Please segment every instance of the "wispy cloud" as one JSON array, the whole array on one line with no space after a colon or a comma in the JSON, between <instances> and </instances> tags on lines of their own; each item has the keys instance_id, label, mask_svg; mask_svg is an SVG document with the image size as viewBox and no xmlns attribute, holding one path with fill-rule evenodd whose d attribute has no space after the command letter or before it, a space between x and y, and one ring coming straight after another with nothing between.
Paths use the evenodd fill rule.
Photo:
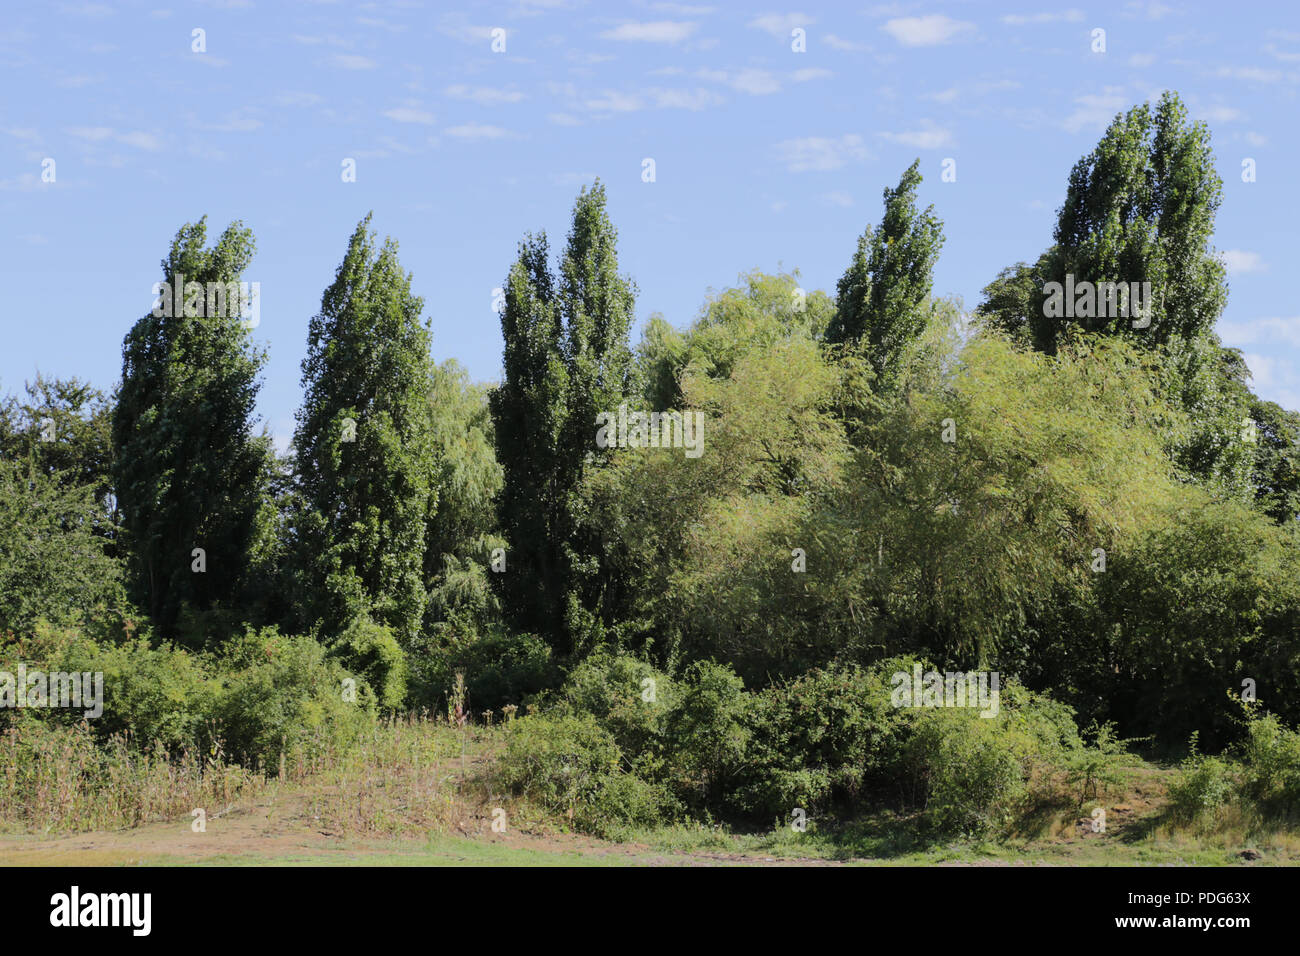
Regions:
<instances>
[{"instance_id":1,"label":"wispy cloud","mask_svg":"<svg viewBox=\"0 0 1300 956\"><path fill-rule=\"evenodd\" d=\"M801 13L778 14L772 13L759 16L751 20L748 24L750 28L762 30L779 39L788 39L795 28L800 27L806 28L810 24L816 22L813 18Z\"/></svg>"},{"instance_id":2,"label":"wispy cloud","mask_svg":"<svg viewBox=\"0 0 1300 956\"><path fill-rule=\"evenodd\" d=\"M1294 347L1300 347L1300 315L1289 317L1272 317L1250 320L1222 321L1216 326L1216 330L1225 344L1234 347L1241 347L1260 344L1275 345L1285 343Z\"/></svg>"},{"instance_id":3,"label":"wispy cloud","mask_svg":"<svg viewBox=\"0 0 1300 956\"><path fill-rule=\"evenodd\" d=\"M1268 269L1260 254L1253 251L1234 249L1220 251L1219 257L1224 263L1230 275L1237 275L1263 272Z\"/></svg>"},{"instance_id":4,"label":"wispy cloud","mask_svg":"<svg viewBox=\"0 0 1300 956\"><path fill-rule=\"evenodd\" d=\"M453 99L466 100L485 106L513 103L519 102L525 98L525 94L516 90L500 89L489 87L473 87L463 84L456 84L445 88L445 94Z\"/></svg>"},{"instance_id":5,"label":"wispy cloud","mask_svg":"<svg viewBox=\"0 0 1300 956\"><path fill-rule=\"evenodd\" d=\"M474 123L470 123L445 129L446 134L459 139L470 140L484 140L505 138L510 135L509 131L498 126Z\"/></svg>"},{"instance_id":6,"label":"wispy cloud","mask_svg":"<svg viewBox=\"0 0 1300 956\"><path fill-rule=\"evenodd\" d=\"M776 156L791 172L828 171L838 169L850 162L861 162L869 158L869 152L860 136L850 134L838 138L822 137L807 137L784 140L775 145Z\"/></svg>"},{"instance_id":7,"label":"wispy cloud","mask_svg":"<svg viewBox=\"0 0 1300 956\"><path fill-rule=\"evenodd\" d=\"M371 58L356 54L336 54L330 59L334 65L347 70L366 70L375 68L378 64Z\"/></svg>"},{"instance_id":8,"label":"wispy cloud","mask_svg":"<svg viewBox=\"0 0 1300 956\"><path fill-rule=\"evenodd\" d=\"M1121 87L1106 87L1101 94L1089 94L1075 98L1076 109L1063 121L1062 125L1068 132L1075 133L1085 130L1103 130L1128 103Z\"/></svg>"},{"instance_id":9,"label":"wispy cloud","mask_svg":"<svg viewBox=\"0 0 1300 956\"><path fill-rule=\"evenodd\" d=\"M722 70L706 70L699 71L698 77L707 81L723 84L737 91L753 95L765 95L779 92L782 88L779 79L769 71L760 69L746 69L735 72L729 72Z\"/></svg>"},{"instance_id":10,"label":"wispy cloud","mask_svg":"<svg viewBox=\"0 0 1300 956\"><path fill-rule=\"evenodd\" d=\"M464 13L447 13L441 18L437 29L443 34L466 44L487 43L491 38L492 26L471 24Z\"/></svg>"},{"instance_id":11,"label":"wispy cloud","mask_svg":"<svg viewBox=\"0 0 1300 956\"><path fill-rule=\"evenodd\" d=\"M867 51L871 49L869 45L843 38L835 34L825 34L822 38L822 42L831 48L839 51L850 52L854 52Z\"/></svg>"},{"instance_id":12,"label":"wispy cloud","mask_svg":"<svg viewBox=\"0 0 1300 956\"><path fill-rule=\"evenodd\" d=\"M920 17L896 17L885 22L881 28L904 46L915 47L941 45L969 36L975 32L974 24L964 21L955 20L944 15L928 15Z\"/></svg>"},{"instance_id":13,"label":"wispy cloud","mask_svg":"<svg viewBox=\"0 0 1300 956\"><path fill-rule=\"evenodd\" d=\"M410 107L398 107L383 112L383 116L396 122L409 124L434 125L435 119L433 114L421 109Z\"/></svg>"},{"instance_id":14,"label":"wispy cloud","mask_svg":"<svg viewBox=\"0 0 1300 956\"><path fill-rule=\"evenodd\" d=\"M103 126L87 127L70 127L65 131L70 135L88 142L97 143L112 141L135 148L150 151L160 149L162 144L157 135L142 131L118 132L112 128Z\"/></svg>"},{"instance_id":15,"label":"wispy cloud","mask_svg":"<svg viewBox=\"0 0 1300 956\"><path fill-rule=\"evenodd\" d=\"M647 22L627 22L615 28L603 32L599 35L605 39L620 41L676 44L690 38L698 28L698 23L687 21L665 21Z\"/></svg>"},{"instance_id":16,"label":"wispy cloud","mask_svg":"<svg viewBox=\"0 0 1300 956\"><path fill-rule=\"evenodd\" d=\"M1063 11L1043 12L1031 14L1013 14L1005 15L1000 18L1002 23L1009 25L1019 25L1040 24L1058 22L1070 22L1075 23L1083 21L1084 15L1082 11L1075 9L1069 9Z\"/></svg>"},{"instance_id":17,"label":"wispy cloud","mask_svg":"<svg viewBox=\"0 0 1300 956\"><path fill-rule=\"evenodd\" d=\"M952 136L950 131L937 125L932 121L927 119L921 121L919 129L897 132L882 132L881 136L888 141L918 149L934 149L950 145L952 141Z\"/></svg>"}]
</instances>

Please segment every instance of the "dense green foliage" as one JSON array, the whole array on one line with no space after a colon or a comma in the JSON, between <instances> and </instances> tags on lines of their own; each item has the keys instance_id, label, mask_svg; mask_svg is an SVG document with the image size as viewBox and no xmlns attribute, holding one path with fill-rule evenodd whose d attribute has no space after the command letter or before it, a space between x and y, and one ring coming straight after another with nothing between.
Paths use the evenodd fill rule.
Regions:
<instances>
[{"instance_id":1,"label":"dense green foliage","mask_svg":"<svg viewBox=\"0 0 1300 956\"><path fill-rule=\"evenodd\" d=\"M837 286L836 311L825 336L829 343L861 343L882 388L892 382L900 368L902 355L907 346L926 330L933 269L943 243L942 224L930 208L918 213L915 196L921 180L918 159L905 171L897 187L884 190L884 217L874 234L869 227L859 239L853 259Z\"/></svg>"},{"instance_id":2,"label":"dense green foliage","mask_svg":"<svg viewBox=\"0 0 1300 956\"><path fill-rule=\"evenodd\" d=\"M304 395L294 442L301 513L295 517L306 622L321 625L328 636L334 636L365 613L391 628L399 641L408 646L417 640L426 602L424 557L426 525L438 505L432 421L430 331L420 319L424 301L410 293L411 277L403 271L391 238L377 251L368 216L358 224L333 283L323 293L320 312L309 323L308 352L302 366Z\"/></svg>"},{"instance_id":3,"label":"dense green foliage","mask_svg":"<svg viewBox=\"0 0 1300 956\"><path fill-rule=\"evenodd\" d=\"M266 357L251 344L249 327L235 313L193 316L188 291L185 307L157 310L134 323L123 344L123 372L112 419L113 479L128 556L128 576L132 595L165 633L173 634L183 611L203 612L231 605L250 572L250 555L266 500L270 461L270 438L252 435L258 374ZM238 284L255 251L252 233L236 222L227 228L214 247L206 248L206 219L179 229L162 267L165 283Z\"/></svg>"},{"instance_id":4,"label":"dense green foliage","mask_svg":"<svg viewBox=\"0 0 1300 956\"><path fill-rule=\"evenodd\" d=\"M593 442L596 413L615 410L628 394L632 363L627 337L633 316L635 285L618 273L616 233L607 214L605 190L598 182L591 190L583 189L574 206L572 224L557 276L550 270L546 235L525 238L504 286L505 300L501 320L504 342L504 380L490 395L504 484L500 497L500 526L510 544L509 571L500 578L511 622L520 628L545 634L562 654L573 651L590 631L618 583L602 572L603 535L586 521L578 490L582 477L606 456Z\"/></svg>"},{"instance_id":5,"label":"dense green foliage","mask_svg":"<svg viewBox=\"0 0 1300 956\"><path fill-rule=\"evenodd\" d=\"M616 235L600 184L578 194L565 249L553 265L545 234L524 237L503 288L504 379L476 385L455 361L433 362L430 326L391 239L380 245L362 220L310 325L293 450L280 458L251 430L261 356L241 322L181 315L140 319L125 339L122 384L111 401L81 382L40 379L0 407L0 661L105 673L105 715L86 731L75 712L0 713L0 720L58 724L69 747L129 739L173 751L220 746L249 766L346 746L379 715L417 710L507 726L490 784L595 833L680 821L732 821L756 826L882 812L906 817L930 834L1004 834L1038 808L1098 800L1125 780L1136 744L1186 763L1172 794L1174 815L1199 820L1233 805L1291 820L1300 806L1300 415L1251 394L1245 359L1213 334L1228 291L1210 242L1220 192L1207 133L1171 94L1120 115L1071 175L1051 248L995 276L971 325L957 301L932 296L932 272L944 237L932 207L920 212L917 164L886 192L883 221L861 237L835 296L802 289L798 273L744 273L680 329L652 315L631 347L635 285L619 272ZM181 229L163 266L166 279L237 282L252 256L252 236L236 224L208 249L203 221ZM1065 316L1047 307L1048 282L1152 282L1150 322ZM905 706L892 693L897 677L927 668L1000 677L996 712L948 700ZM694 454L684 441L597 444L598 417L624 407L702 422Z\"/></svg>"}]
</instances>

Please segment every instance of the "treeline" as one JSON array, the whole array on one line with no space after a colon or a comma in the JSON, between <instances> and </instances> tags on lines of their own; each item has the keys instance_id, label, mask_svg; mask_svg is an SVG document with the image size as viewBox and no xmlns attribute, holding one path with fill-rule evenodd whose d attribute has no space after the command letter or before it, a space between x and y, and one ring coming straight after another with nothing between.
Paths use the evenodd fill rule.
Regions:
<instances>
[{"instance_id":1,"label":"treeline","mask_svg":"<svg viewBox=\"0 0 1300 956\"><path fill-rule=\"evenodd\" d=\"M1073 707L1079 719L1169 748L1223 746L1240 736L1238 698L1255 698L1292 725L1300 718L1300 450L1300 416L1252 394L1244 358L1213 333L1228 296L1223 266L1210 245L1221 190L1206 130L1171 93L1119 116L1072 172L1052 243L1038 260L1002 270L968 321L959 302L932 295L932 272L944 241L941 220L917 203L918 163L884 194L884 217L860 237L834 295L800 289L798 275L751 273L709 300L685 330L655 315L631 345L636 285L618 269L617 240L600 183L578 194L564 248L554 257L545 233L525 236L503 285L504 380L476 386L458 364L431 360L431 327L391 238L380 243L364 218L310 322L293 447L281 457L253 412L265 355L239 320L147 314L124 339L122 381L110 396L81 383L40 378L0 413L0 628L16 653L92 641L106 654L188 648L299 714L288 687L322 702L336 692L315 685L352 675L370 707L443 709L460 673L474 712L546 699L592 653L638 660L670 679L714 661L752 692L780 696L790 682L906 656L954 670L988 669ZM161 264L163 282L239 283L255 253L251 232L235 222L210 245L205 220L182 226ZM701 413L703 451L596 443L597 420L620 410ZM139 716L204 695L261 755L276 735L198 673L173 680L173 704L137 700ZM1147 300L1060 310L1049 303L1051 283L1150 283Z\"/></svg>"}]
</instances>

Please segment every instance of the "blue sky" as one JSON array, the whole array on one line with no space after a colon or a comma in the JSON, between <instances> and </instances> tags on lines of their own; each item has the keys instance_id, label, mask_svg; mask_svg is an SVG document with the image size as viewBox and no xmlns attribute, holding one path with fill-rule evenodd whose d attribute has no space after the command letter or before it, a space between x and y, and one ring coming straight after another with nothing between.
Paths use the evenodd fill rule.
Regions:
<instances>
[{"instance_id":1,"label":"blue sky","mask_svg":"<svg viewBox=\"0 0 1300 956\"><path fill-rule=\"evenodd\" d=\"M580 185L600 176L620 238L621 265L638 283L637 319L659 312L679 327L694 318L710 289L726 288L748 269L799 268L805 288L832 291L865 224L879 220L881 193L916 156L926 177L920 195L944 220L947 240L936 270L936 291L977 305L980 289L1006 264L1035 258L1048 243L1071 165L1090 148L1115 113L1172 88L1210 125L1224 188L1215 244L1229 263L1231 295L1219 332L1246 352L1259 394L1300 408L1300 308L1285 264L1300 259L1297 93L1300 88L1300 9L1290 3L1146 2L1044 7L1025 2L854 4L595 3L525 0L502 4L232 0L169 5L147 1L7 4L0 22L0 214L6 301L0 391L16 390L37 371L112 386L119 376L121 337L151 306L161 258L178 226L207 214L211 239L234 218L254 229L259 252L245 278L262 284L261 322L254 336L271 349L259 411L281 445L291 435L307 328L357 221L370 209L378 232L394 236L432 322L435 358L457 357L481 381L499 375L501 340L492 302L525 231L545 228L559 247ZM956 182L941 182L943 160L956 160ZM342 182L343 159L356 160L356 182ZM1245 158L1255 160L1256 182L1241 181ZM55 159L55 182L42 182L43 160ZM655 182L641 179L644 159L655 162ZM1105 52L1093 52L1095 29L1105 29ZM193 51L195 29L204 30L205 52ZM806 51L795 52L794 29L804 30ZM492 50L497 28L505 31L505 51Z\"/></svg>"}]
</instances>

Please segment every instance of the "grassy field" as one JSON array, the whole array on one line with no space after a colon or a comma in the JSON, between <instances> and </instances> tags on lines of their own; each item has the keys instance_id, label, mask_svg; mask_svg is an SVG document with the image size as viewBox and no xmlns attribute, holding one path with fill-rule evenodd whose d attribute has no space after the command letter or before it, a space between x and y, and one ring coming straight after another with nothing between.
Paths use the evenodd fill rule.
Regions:
<instances>
[{"instance_id":1,"label":"grassy field","mask_svg":"<svg viewBox=\"0 0 1300 956\"><path fill-rule=\"evenodd\" d=\"M456 729L431 723L396 723L381 729L359 748L244 789L226 805L205 808L205 829L196 833L189 810L158 813L133 825L107 829L52 813L43 823L15 819L12 806L0 837L0 866L254 865L531 866L924 865L1294 865L1300 862L1300 839L1288 831L1266 832L1227 819L1210 833L1173 827L1164 815L1165 787L1172 770L1144 763L1131 774L1124 792L1105 800L1107 828L1094 832L1090 805L1061 807L1022 823L1021 831L999 842L937 842L924 838L911 819L886 813L846 822L810 821L805 833L783 827L755 833L732 832L720 827L682 826L621 833L617 842L569 832L565 822L493 792L486 771L501 745L499 732L483 728Z\"/></svg>"}]
</instances>

